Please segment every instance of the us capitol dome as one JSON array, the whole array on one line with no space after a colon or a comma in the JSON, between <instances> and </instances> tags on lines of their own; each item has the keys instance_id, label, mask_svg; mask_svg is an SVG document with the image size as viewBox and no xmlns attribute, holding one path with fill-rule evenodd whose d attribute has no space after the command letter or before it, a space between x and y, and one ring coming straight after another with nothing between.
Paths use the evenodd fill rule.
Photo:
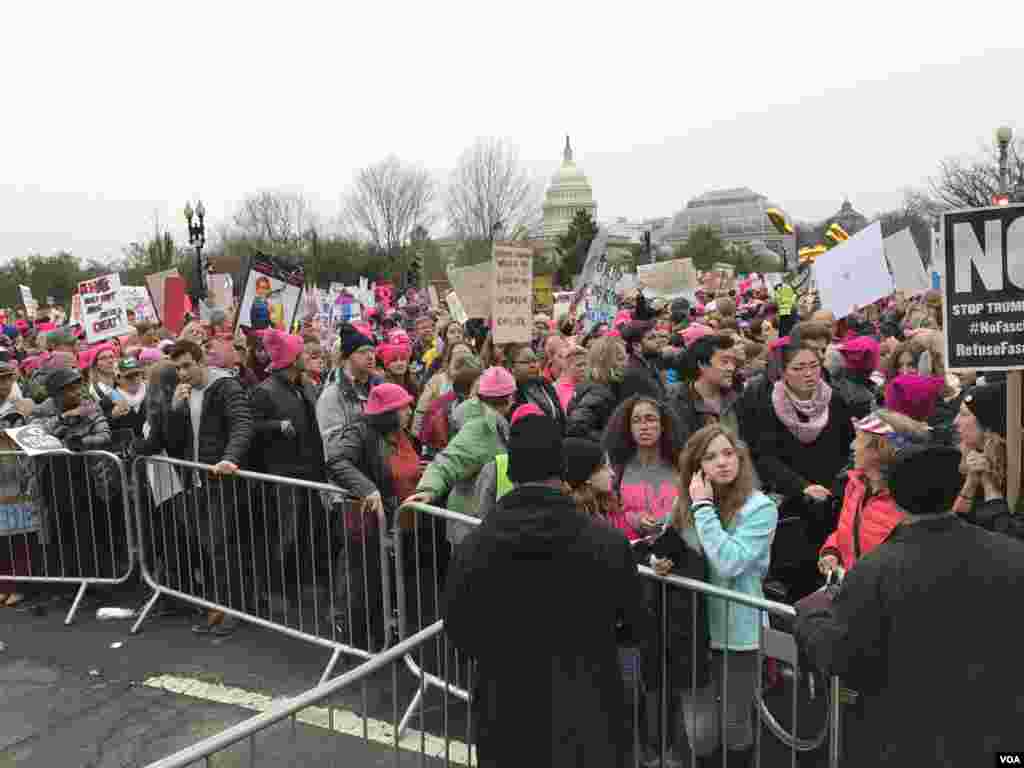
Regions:
<instances>
[{"instance_id":1,"label":"us capitol dome","mask_svg":"<svg viewBox=\"0 0 1024 768\"><path fill-rule=\"evenodd\" d=\"M589 179L575 163L569 137L567 135L561 167L552 175L543 206L543 236L553 249L556 240L559 236L566 233L573 218L579 210L587 210L596 221L597 207Z\"/></svg>"}]
</instances>

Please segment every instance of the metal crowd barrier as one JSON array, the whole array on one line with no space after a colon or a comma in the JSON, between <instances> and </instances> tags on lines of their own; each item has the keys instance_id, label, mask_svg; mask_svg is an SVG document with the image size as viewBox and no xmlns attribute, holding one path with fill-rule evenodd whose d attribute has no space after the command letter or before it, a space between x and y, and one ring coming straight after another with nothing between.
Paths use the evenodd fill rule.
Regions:
<instances>
[{"instance_id":1,"label":"metal crowd barrier","mask_svg":"<svg viewBox=\"0 0 1024 768\"><path fill-rule=\"evenodd\" d=\"M718 587L706 582L670 575L661 578L645 565L637 569L656 589L656 616L660 616L657 644L661 658L656 681L645 680L641 670L644 652L623 660L624 676L632 700L635 765L640 766L644 747L656 747L664 766L671 747L688 742L691 760L695 765L698 731L713 715L706 709L710 686L698 691L696 666L692 666L689 690L670 690L666 643L670 596L674 590L683 590L726 602L727 618L736 605L758 609L762 625L761 641L756 652L756 675L750 709L753 720L754 749L759 766L765 747L761 739L765 728L776 737L792 766L796 767L798 754L816 751L828 742L828 766L838 768L840 757L840 683L834 677L819 695L812 670L802 670L794 636L768 626L769 615L789 621L797 614L792 606ZM411 535L396 538L396 574L399 636L404 639L433 618L431 608L438 611L443 590L441 554L431 548L426 555L434 561L428 569L421 567L424 540L431 543L441 540L436 529L450 521L476 526L481 520L425 504L407 504L400 509L416 515ZM407 667L422 683L398 725L401 734L421 705L426 689L436 688L464 702L470 702L471 686L463 683L462 671L472 675L472 664L452 648L452 657L437 658L433 671L423 667L423 659L404 658ZM737 653L726 650L721 655L720 670L714 678L718 733L724 737L729 690L730 658ZM772 712L780 696L770 694L762 686L766 659L774 659L787 673L781 676L789 688L788 714ZM414 544L416 581L414 605L410 605L407 569L411 564L402 549ZM692 602L691 659L697 657L697 601ZM801 735L802 709L811 721L810 736ZM674 700L670 708L669 695L682 697L689 693L688 706ZM806 684L811 699L800 706L801 691ZM433 575L432 583L423 587L423 572ZM673 724L668 724L668 711L679 710ZM649 695L653 689L659 700L652 705ZM648 738L642 741L641 729L646 728ZM429 529L429 536L420 535L421 528ZM424 515L430 522L420 525ZM646 687L648 696L640 696Z\"/></svg>"},{"instance_id":2,"label":"metal crowd barrier","mask_svg":"<svg viewBox=\"0 0 1024 768\"><path fill-rule=\"evenodd\" d=\"M433 764L473 766L475 762L470 732L471 713L467 713L465 742L453 739L446 697L443 703L443 718L431 730L441 732L439 736L427 731L422 716L419 731L402 738L397 727L399 690L398 666L403 658L414 653L423 654L424 645L431 641L444 643L442 622L438 621L337 678L275 705L268 711L252 717L198 743L150 764L147 768L183 768L187 766L238 765L383 765L387 751L393 752L394 765L399 765L402 751L418 756L417 764L423 765L429 757ZM364 712L356 716L335 706L334 698L359 682L364 684L374 675L389 668L391 672L392 690L392 716L390 727L371 738L368 715ZM287 722L290 726L286 733L274 728ZM316 726L316 730L306 729L306 725Z\"/></svg>"},{"instance_id":3,"label":"metal crowd barrier","mask_svg":"<svg viewBox=\"0 0 1024 768\"><path fill-rule=\"evenodd\" d=\"M139 457L135 463L137 482L137 518L142 578L154 591L131 630L136 633L159 599L166 596L332 650L320 682L327 681L342 654L369 659L386 647L392 627L391 590L384 519L365 520L359 501L332 485L246 471L218 476L211 466L164 457Z\"/></svg>"},{"instance_id":4,"label":"metal crowd barrier","mask_svg":"<svg viewBox=\"0 0 1024 768\"><path fill-rule=\"evenodd\" d=\"M71 625L89 585L115 585L125 583L131 576L136 558L130 503L129 480L122 460L113 453L98 450L77 452L57 450L31 454L19 451L0 451L0 593L8 594L22 585L43 584L78 584L79 588L63 622Z\"/></svg>"}]
</instances>

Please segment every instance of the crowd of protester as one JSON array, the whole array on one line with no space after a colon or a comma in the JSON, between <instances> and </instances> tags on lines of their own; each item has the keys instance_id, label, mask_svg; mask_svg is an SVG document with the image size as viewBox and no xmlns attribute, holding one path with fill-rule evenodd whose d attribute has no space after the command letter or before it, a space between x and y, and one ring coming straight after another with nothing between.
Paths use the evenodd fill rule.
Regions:
<instances>
[{"instance_id":1,"label":"crowd of protester","mask_svg":"<svg viewBox=\"0 0 1024 768\"><path fill-rule=\"evenodd\" d=\"M404 501L428 503L487 521L517 508L516 532L502 516L487 547L477 541L460 551L472 528L450 521L437 542L441 579L454 552L462 587L486 551L499 560L505 535L542 554L583 530L576 523L551 531L529 516L530 503L563 508L601 526L591 543L606 556L693 578L753 596L801 601L834 574L858 574L857 564L919 514L952 512L956 520L1006 539L1024 539L1024 526L1007 505L1005 377L945 370L940 294L894 295L839 320L785 286L773 293L760 279L745 279L731 290L700 290L696 302L647 300L640 292L625 296L613 321L587 327L537 314L531 342L498 346L482 320L460 325L443 310L420 304L371 311L365 319L328 330L307 317L299 332L224 330L193 321L176 335L153 323L137 322L132 334L88 347L78 326L54 323L60 309L41 307L33 323L19 309L0 334L0 419L7 428L35 422L71 450L100 449L197 461L212 468L209 482L228 483L240 468L334 485L359 502L344 513L349 544L329 552L339 592L352 583L380 584L380 564L365 546L388 529L410 532L410 518L395 519ZM714 765L724 744L732 765L747 764L754 741L752 702L757 686L761 612L690 594L683 599L699 603L700 625L694 639L686 602L667 640L673 722L667 766L691 746L705 764ZM314 529L295 522L311 510L281 501L276 508L277 534L263 555L232 539L239 506L207 492L199 512L221 536L199 542L214 572L233 587L232 603L244 601L242 579L227 579L228 555L286 561L305 545L288 531ZM662 610L652 595L628 589L629 608L615 643L622 668L639 668L643 721L651 726L660 679L657 647L640 618ZM956 491L947 508L924 509L891 486L892 469L929 450L956 456ZM340 594L337 603L357 646L384 631L379 607L360 604L360 595ZM56 531L82 537L62 511L85 479L42 476ZM198 633L230 634L239 621L212 610L194 627ZM900 564L891 556L863 579L901 579ZM658 765L656 728L645 730L643 764ZM820 628L809 631L822 664L836 663ZM116 505L118 496L93 479L96 504ZM500 604L511 588L476 575ZM481 630L454 631L471 651L481 640ZM14 605L26 595L20 590L0 596L0 604ZM254 588L264 600L281 585L257 583ZM520 586L529 592L547 587L534 575ZM700 669L699 691L690 692L690 670ZM547 484L531 498L519 485ZM332 510L339 498L326 494L317 501ZM506 618L493 625L521 638ZM718 706L727 686L728 710Z\"/></svg>"}]
</instances>

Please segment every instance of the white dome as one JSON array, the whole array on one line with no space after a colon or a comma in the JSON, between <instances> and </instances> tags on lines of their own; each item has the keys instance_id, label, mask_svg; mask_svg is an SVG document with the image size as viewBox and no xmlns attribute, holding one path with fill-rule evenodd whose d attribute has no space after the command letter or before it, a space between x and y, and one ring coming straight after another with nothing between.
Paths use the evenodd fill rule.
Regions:
<instances>
[{"instance_id":1,"label":"white dome","mask_svg":"<svg viewBox=\"0 0 1024 768\"><path fill-rule=\"evenodd\" d=\"M567 135L561 167L551 176L550 183L546 191L543 207L544 219L544 236L550 240L567 231L571 221L579 210L588 210L592 216L596 216L596 204L593 199L593 192L588 178L574 162L571 146Z\"/></svg>"}]
</instances>

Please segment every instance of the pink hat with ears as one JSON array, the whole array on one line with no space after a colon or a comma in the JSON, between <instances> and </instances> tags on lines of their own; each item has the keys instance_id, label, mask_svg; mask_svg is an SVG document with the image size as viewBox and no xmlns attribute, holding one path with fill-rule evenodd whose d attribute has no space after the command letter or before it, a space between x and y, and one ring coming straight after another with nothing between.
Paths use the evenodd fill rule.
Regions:
<instances>
[{"instance_id":1,"label":"pink hat with ears","mask_svg":"<svg viewBox=\"0 0 1024 768\"><path fill-rule=\"evenodd\" d=\"M163 355L159 349L151 347L144 347L139 351L138 358L140 362L155 362L161 360Z\"/></svg>"},{"instance_id":2,"label":"pink hat with ears","mask_svg":"<svg viewBox=\"0 0 1024 768\"><path fill-rule=\"evenodd\" d=\"M274 371L280 370L290 367L304 351L304 346L301 336L290 334L277 330L266 332L263 338L264 347L270 358L269 370Z\"/></svg>"},{"instance_id":3,"label":"pink hat with ears","mask_svg":"<svg viewBox=\"0 0 1024 768\"><path fill-rule=\"evenodd\" d=\"M511 373L503 367L493 366L484 371L479 380L478 390L479 396L496 398L511 396L516 390L516 383Z\"/></svg>"}]
</instances>

